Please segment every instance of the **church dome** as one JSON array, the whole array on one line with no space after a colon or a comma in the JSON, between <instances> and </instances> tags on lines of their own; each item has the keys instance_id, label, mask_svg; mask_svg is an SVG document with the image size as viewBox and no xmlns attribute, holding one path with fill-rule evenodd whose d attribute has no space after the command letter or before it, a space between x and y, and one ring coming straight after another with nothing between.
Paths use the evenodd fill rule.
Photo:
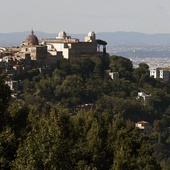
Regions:
<instances>
[{"instance_id":1,"label":"church dome","mask_svg":"<svg viewBox=\"0 0 170 170\"><path fill-rule=\"evenodd\" d=\"M66 37L67 35L65 31L61 31L60 33L59 31L58 37Z\"/></svg>"},{"instance_id":2,"label":"church dome","mask_svg":"<svg viewBox=\"0 0 170 170\"><path fill-rule=\"evenodd\" d=\"M34 33L32 29L30 36L29 34L28 37L27 36L25 44L28 45L38 45L39 44L38 39L36 36L35 34L34 36Z\"/></svg>"},{"instance_id":3,"label":"church dome","mask_svg":"<svg viewBox=\"0 0 170 170\"><path fill-rule=\"evenodd\" d=\"M92 31L88 33L88 36L93 38L91 39L96 39L96 35L95 32Z\"/></svg>"}]
</instances>

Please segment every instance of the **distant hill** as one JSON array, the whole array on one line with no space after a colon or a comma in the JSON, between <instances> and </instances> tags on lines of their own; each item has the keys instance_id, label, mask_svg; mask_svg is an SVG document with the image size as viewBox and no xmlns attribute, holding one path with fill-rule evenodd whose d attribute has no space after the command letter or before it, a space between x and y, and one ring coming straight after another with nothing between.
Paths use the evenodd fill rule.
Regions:
<instances>
[{"instance_id":1,"label":"distant hill","mask_svg":"<svg viewBox=\"0 0 170 170\"><path fill-rule=\"evenodd\" d=\"M157 43L170 43L170 34L163 34L159 33L155 34L147 34L136 32L100 32L95 34L98 39L106 40L105 41L110 45L117 43L115 44L132 44L136 43L138 44ZM27 31L23 32L5 33L0 33L0 46L6 47L7 46L19 46L26 38L30 33L30 31ZM55 38L57 35L57 33L51 33L51 34L38 31L35 31L35 35L40 39L41 38ZM68 35L70 35L75 38L77 38L83 41L85 36L88 34L69 34L68 32Z\"/></svg>"},{"instance_id":2,"label":"distant hill","mask_svg":"<svg viewBox=\"0 0 170 170\"><path fill-rule=\"evenodd\" d=\"M27 37L30 33L30 31L24 31L26 32L21 32L5 33L0 33L0 46L6 47L13 46L19 46L21 45L23 41L25 41ZM56 36L56 34L50 34L38 31L35 31L35 35L40 39L41 38L52 38Z\"/></svg>"}]
</instances>

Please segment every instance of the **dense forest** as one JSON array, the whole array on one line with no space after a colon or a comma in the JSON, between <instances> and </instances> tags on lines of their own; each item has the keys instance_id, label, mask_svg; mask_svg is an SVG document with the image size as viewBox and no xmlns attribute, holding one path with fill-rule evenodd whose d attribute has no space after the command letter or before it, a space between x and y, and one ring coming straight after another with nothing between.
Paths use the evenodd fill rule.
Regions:
<instances>
[{"instance_id":1,"label":"dense forest","mask_svg":"<svg viewBox=\"0 0 170 170\"><path fill-rule=\"evenodd\" d=\"M140 63L138 67L134 68L132 62L128 59L121 56L110 56L106 57L100 56L84 56L79 58L63 59L58 61L49 74L44 74L37 69L33 69L15 78L20 81L20 88L21 94L19 99L11 98L11 92L9 88L5 83L5 74L2 73L0 79L0 169L29 170L162 170L170 170L170 85L166 83L161 79L155 79L149 75L149 66L144 63ZM135 127L135 123L142 120L149 122L149 125L143 130ZM148 100L138 99L137 101L138 92L143 92L151 96ZM112 79L108 73L110 71L119 73L119 78Z\"/></svg>"}]
</instances>

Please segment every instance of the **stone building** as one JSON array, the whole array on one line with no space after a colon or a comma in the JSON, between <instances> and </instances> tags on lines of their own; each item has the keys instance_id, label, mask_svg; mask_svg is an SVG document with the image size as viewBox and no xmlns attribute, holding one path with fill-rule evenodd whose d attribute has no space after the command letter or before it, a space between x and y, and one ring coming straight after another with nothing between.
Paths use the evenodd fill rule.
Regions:
<instances>
[{"instance_id":1,"label":"stone building","mask_svg":"<svg viewBox=\"0 0 170 170\"><path fill-rule=\"evenodd\" d=\"M26 56L29 54L31 58L31 61L36 65L44 65L46 64L47 56L47 46L43 45L39 45L39 41L35 34L34 35L33 29L31 33L31 34L27 36L26 40L20 47L20 51L19 53L22 58L25 59L25 55Z\"/></svg>"},{"instance_id":2,"label":"stone building","mask_svg":"<svg viewBox=\"0 0 170 170\"><path fill-rule=\"evenodd\" d=\"M84 42L78 41L80 40L76 38L72 38L72 37L67 35L65 31L61 31L56 38L48 39L41 39L40 42L41 44L46 45L47 45L48 52L52 55L62 54L63 58L67 58L66 59L73 57L79 57L82 55L92 55L97 53L97 49L96 36L94 32L89 32L87 36L86 35L85 40Z\"/></svg>"},{"instance_id":3,"label":"stone building","mask_svg":"<svg viewBox=\"0 0 170 170\"><path fill-rule=\"evenodd\" d=\"M154 69L150 69L150 76L154 77L155 78L160 78L164 80L165 82L169 82L170 80L170 68L169 67L165 68L167 67L163 68L157 67L159 68Z\"/></svg>"},{"instance_id":4,"label":"stone building","mask_svg":"<svg viewBox=\"0 0 170 170\"><path fill-rule=\"evenodd\" d=\"M59 32L58 36L55 38L43 38L39 40L38 39L33 30L32 30L30 34L31 35L28 35L25 41L20 47L19 56L21 56L21 58L26 60L26 56L30 56L31 60L31 64L37 66L43 66L52 65L56 63L59 59L63 58L68 59L74 57L87 56L91 56L95 54L102 53L97 51L97 46L98 46L95 33L93 31L88 33L89 34L85 37L85 41L80 41L79 39L68 36L66 32L64 31Z\"/></svg>"}]
</instances>

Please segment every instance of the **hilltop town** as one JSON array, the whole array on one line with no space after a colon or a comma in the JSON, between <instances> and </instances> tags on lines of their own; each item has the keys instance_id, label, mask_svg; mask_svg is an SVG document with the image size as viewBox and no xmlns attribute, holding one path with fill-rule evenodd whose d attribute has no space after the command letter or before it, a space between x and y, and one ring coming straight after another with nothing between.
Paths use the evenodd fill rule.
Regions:
<instances>
[{"instance_id":1,"label":"hilltop town","mask_svg":"<svg viewBox=\"0 0 170 170\"><path fill-rule=\"evenodd\" d=\"M84 41L80 41L79 39L68 36L66 32L64 31L59 32L57 36L53 38L44 38L38 39L33 30L31 32L21 44L20 46L14 47L6 47L8 48L0 47L0 71L5 71L7 76L6 81L12 91L18 91L17 88L19 86L19 82L18 77L33 69L39 69L40 72L47 73L54 69L58 61L62 59L66 59L83 56L102 55L106 55L106 42L100 39L96 39L96 35L93 31L88 33ZM14 92L11 96L15 97L18 95Z\"/></svg>"},{"instance_id":2,"label":"hilltop town","mask_svg":"<svg viewBox=\"0 0 170 170\"><path fill-rule=\"evenodd\" d=\"M73 38L70 36L64 31L59 32L57 36L53 38L39 38L35 35L33 29L31 32L25 39L20 46L14 47L0 47L0 71L5 70L7 76L6 81L10 88L14 93L12 93L12 97L17 97L19 93L20 81L18 77L33 69L37 69L41 72L45 73L49 73L55 68L58 61L62 59L66 59L75 58L82 56L109 55L106 51L107 42L96 38L96 35L93 31L88 33L84 38L84 41L82 41L77 38ZM146 58L145 55L141 56L143 52L141 51L149 52L149 54L155 50L161 52L164 54L167 48L156 48L159 46L141 47L137 46L131 47L122 45L120 48L120 44L118 45L115 44L115 46L108 46L108 52L112 54L117 55L127 56L133 63L134 68L138 67L139 63L146 63L150 68L150 76L163 79L165 82L169 83L170 79L170 69L169 65L170 59L165 57L156 57ZM119 73L115 73L109 72L110 76L115 77Z\"/></svg>"},{"instance_id":3,"label":"hilltop town","mask_svg":"<svg viewBox=\"0 0 170 170\"><path fill-rule=\"evenodd\" d=\"M1 48L1 57L0 66L1 70L0 79L0 94L1 98L0 103L0 169L6 169L10 168L19 169L64 169L68 170L73 169L97 169L101 170L106 169L148 169L165 170L169 167L170 157L170 139L169 135L170 111L169 105L170 99L169 68L161 68L149 69L149 65L143 62L139 63L137 67L133 67L133 62L129 59L125 57L116 55L109 55L106 50L107 42L101 39L97 39L96 35L93 31L88 33L83 42L66 34L63 30L54 38L38 38L32 30L19 47Z\"/></svg>"}]
</instances>

